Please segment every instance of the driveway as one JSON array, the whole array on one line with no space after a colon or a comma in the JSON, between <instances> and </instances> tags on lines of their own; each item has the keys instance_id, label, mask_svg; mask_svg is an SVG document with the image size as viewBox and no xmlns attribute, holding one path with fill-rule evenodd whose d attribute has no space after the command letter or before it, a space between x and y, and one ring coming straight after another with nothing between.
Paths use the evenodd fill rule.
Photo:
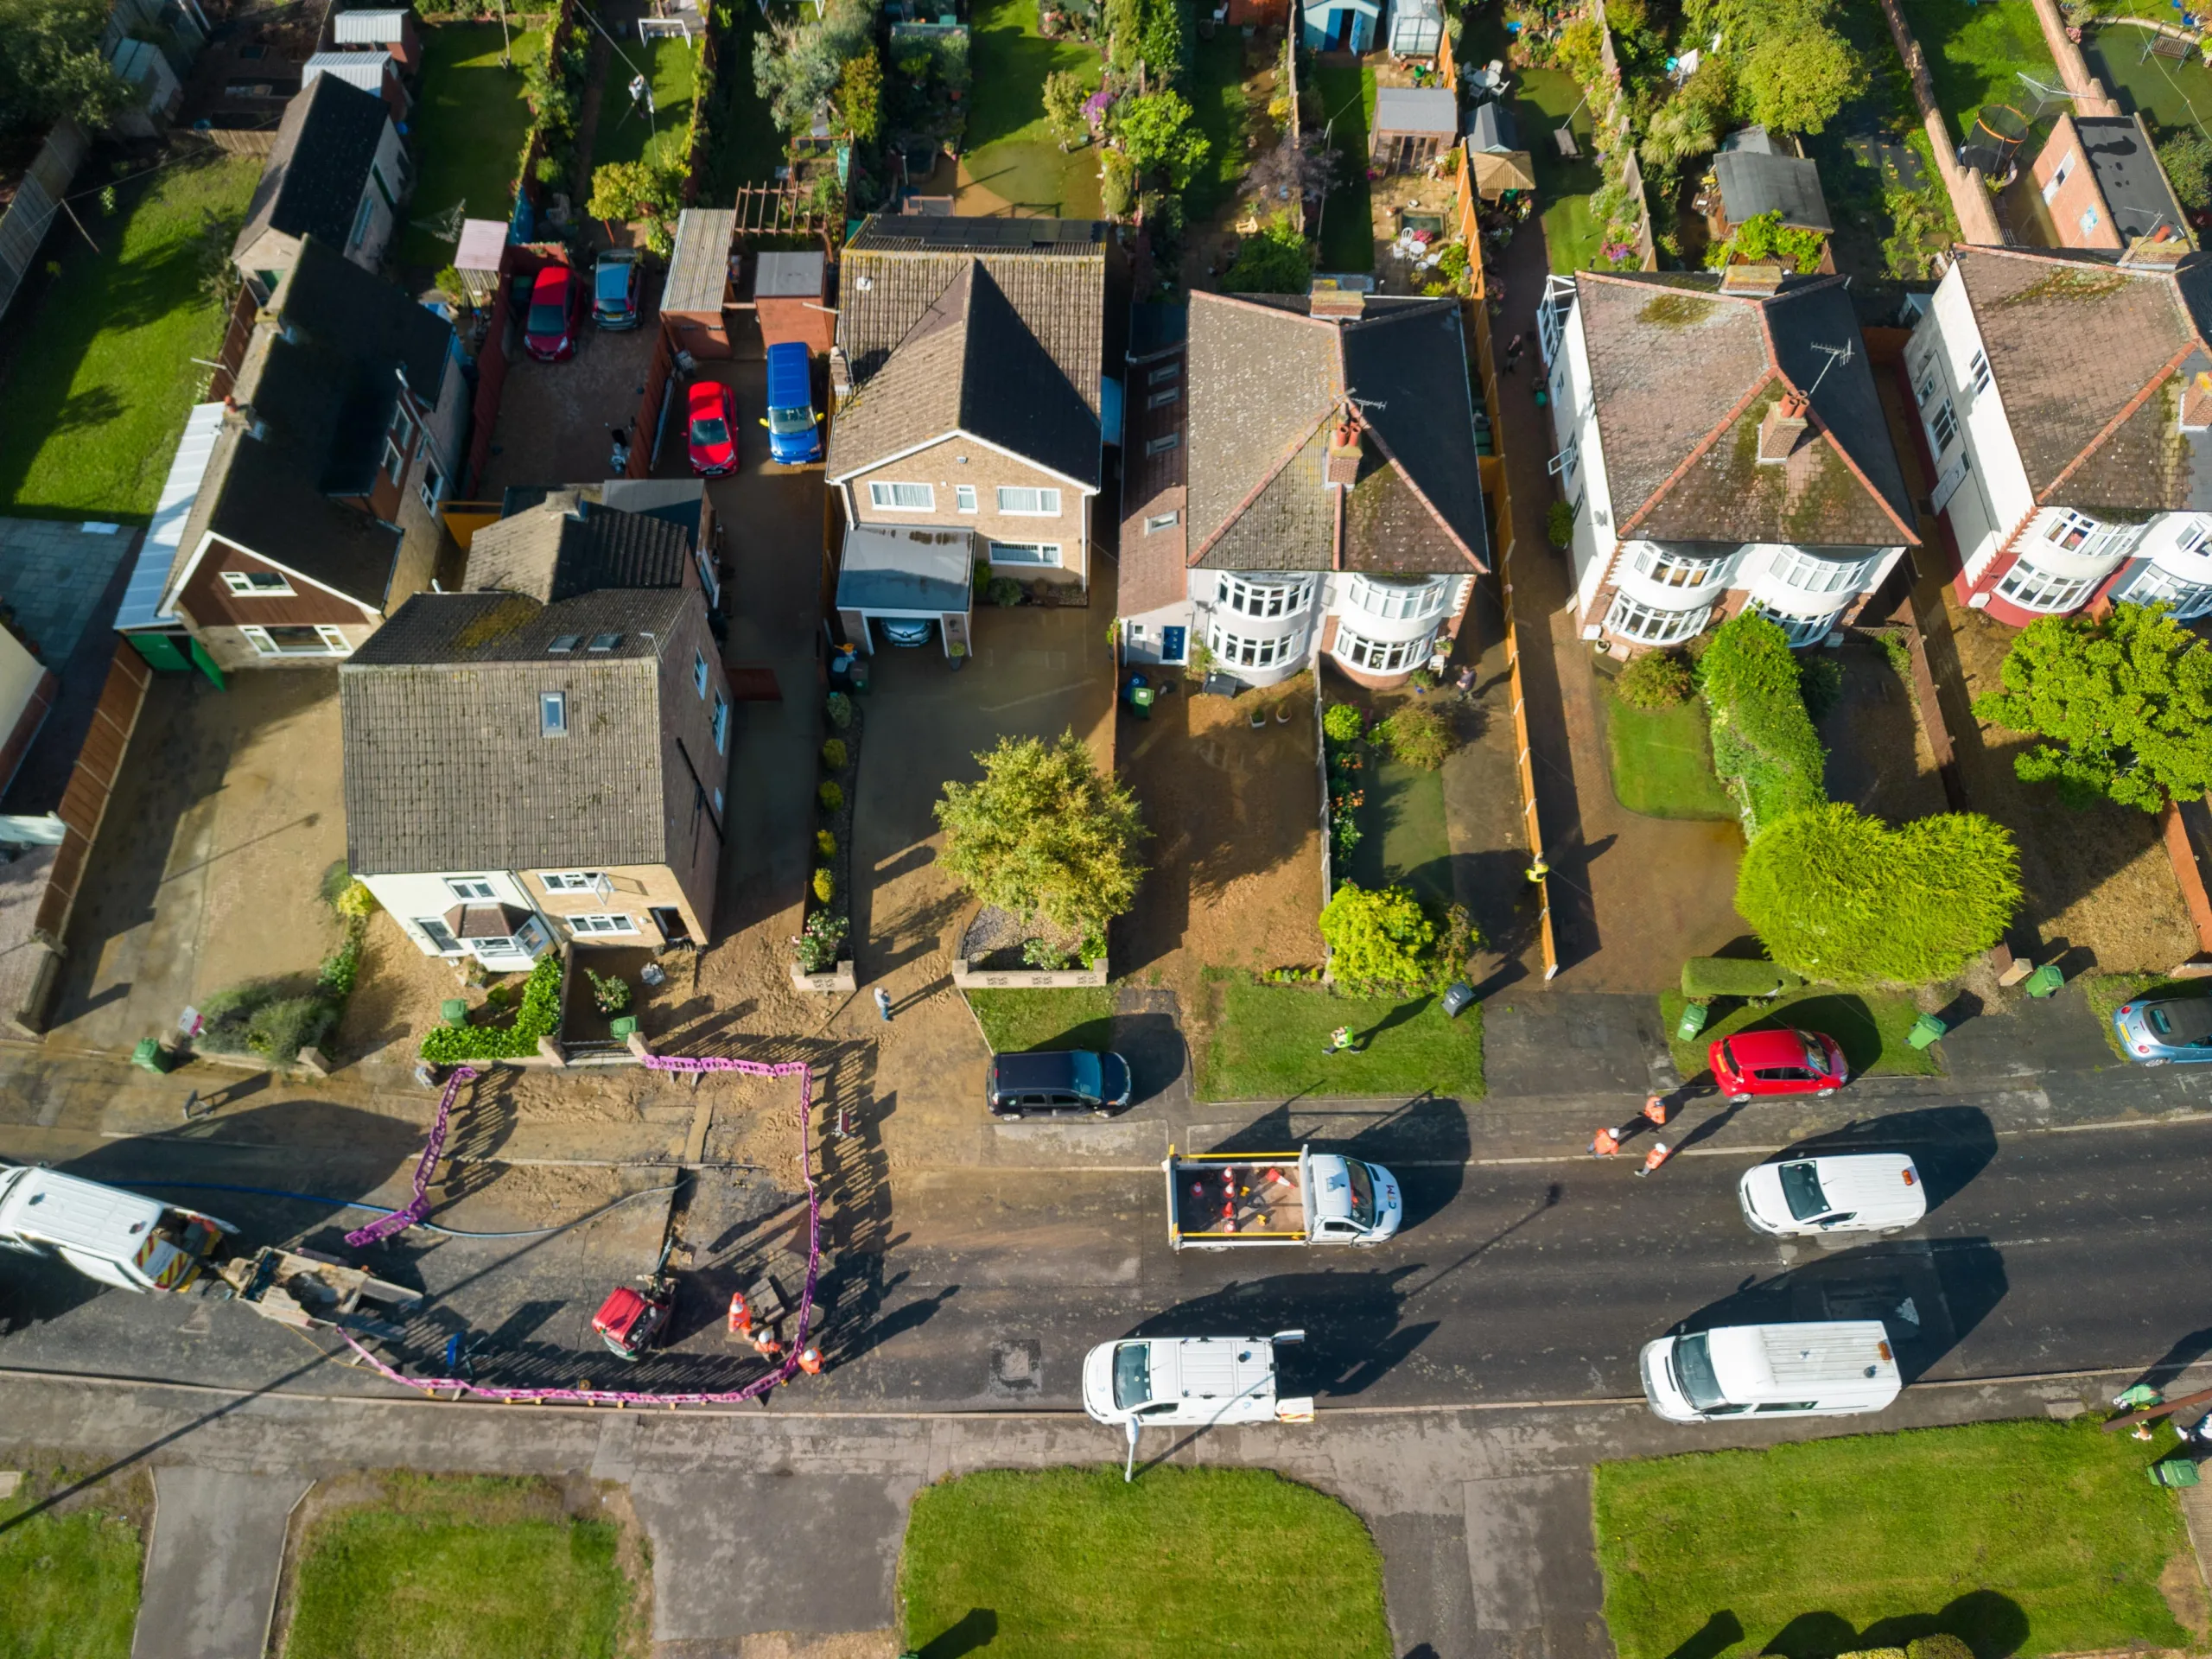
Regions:
<instances>
[{"instance_id":1,"label":"driveway","mask_svg":"<svg viewBox=\"0 0 2212 1659\"><path fill-rule=\"evenodd\" d=\"M517 348L504 387L490 456L474 493L482 499L496 499L505 486L588 482L607 478L613 429L633 423L658 338L659 276L649 276L643 294L645 321L637 329L611 334L585 321L574 358L560 363L541 363ZM682 449L681 416L672 410L667 443ZM650 429L632 441L652 442Z\"/></svg>"}]
</instances>

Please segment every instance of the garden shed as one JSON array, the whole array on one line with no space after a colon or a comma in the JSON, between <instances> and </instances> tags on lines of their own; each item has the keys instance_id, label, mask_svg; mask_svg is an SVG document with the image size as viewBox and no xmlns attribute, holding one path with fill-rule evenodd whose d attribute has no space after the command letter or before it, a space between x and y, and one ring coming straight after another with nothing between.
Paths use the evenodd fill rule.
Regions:
<instances>
[{"instance_id":1,"label":"garden shed","mask_svg":"<svg viewBox=\"0 0 2212 1659\"><path fill-rule=\"evenodd\" d=\"M318 52L308 57L301 70L301 90L304 93L320 76L327 73L383 99L396 121L404 119L412 103L401 81L398 67L388 50L378 48Z\"/></svg>"},{"instance_id":2,"label":"garden shed","mask_svg":"<svg viewBox=\"0 0 2212 1659\"><path fill-rule=\"evenodd\" d=\"M690 208L680 213L661 302L661 315L672 331L676 346L699 359L728 358L732 354L725 308L734 301L739 259L733 251L736 210Z\"/></svg>"},{"instance_id":3,"label":"garden shed","mask_svg":"<svg viewBox=\"0 0 2212 1659\"><path fill-rule=\"evenodd\" d=\"M1484 200L1496 200L1507 191L1535 189L1535 180L1530 155L1519 145L1517 130L1510 113L1502 103L1494 101L1478 105L1469 118L1465 145L1476 193Z\"/></svg>"},{"instance_id":4,"label":"garden shed","mask_svg":"<svg viewBox=\"0 0 2212 1659\"><path fill-rule=\"evenodd\" d=\"M1815 162L1784 152L1763 126L1745 128L1726 137L1714 160L1715 196L1711 208L1717 236L1725 237L1745 220L1777 211L1783 227L1830 233L1834 230Z\"/></svg>"},{"instance_id":5,"label":"garden shed","mask_svg":"<svg viewBox=\"0 0 2212 1659\"><path fill-rule=\"evenodd\" d=\"M332 43L342 49L382 48L389 52L403 70L412 73L421 64L421 41L413 11L407 9L362 9L336 12L333 19Z\"/></svg>"},{"instance_id":6,"label":"garden shed","mask_svg":"<svg viewBox=\"0 0 2212 1659\"><path fill-rule=\"evenodd\" d=\"M794 341L804 344L811 353L826 354L835 343L836 315L830 302L828 260L821 251L766 251L756 256L753 301L765 346Z\"/></svg>"},{"instance_id":7,"label":"garden shed","mask_svg":"<svg viewBox=\"0 0 2212 1659\"><path fill-rule=\"evenodd\" d=\"M1312 0L1302 10L1301 44L1310 50L1364 53L1372 48L1381 13L1379 0Z\"/></svg>"},{"instance_id":8,"label":"garden shed","mask_svg":"<svg viewBox=\"0 0 2212 1659\"><path fill-rule=\"evenodd\" d=\"M1440 0L1392 0L1387 31L1388 48L1394 55L1405 58L1432 59L1439 54L1442 40L1445 22Z\"/></svg>"},{"instance_id":9,"label":"garden shed","mask_svg":"<svg viewBox=\"0 0 2212 1659\"><path fill-rule=\"evenodd\" d=\"M1443 87L1386 87L1377 90L1370 148L1371 163L1382 173L1412 170L1426 165L1457 142L1459 120L1456 93Z\"/></svg>"}]
</instances>

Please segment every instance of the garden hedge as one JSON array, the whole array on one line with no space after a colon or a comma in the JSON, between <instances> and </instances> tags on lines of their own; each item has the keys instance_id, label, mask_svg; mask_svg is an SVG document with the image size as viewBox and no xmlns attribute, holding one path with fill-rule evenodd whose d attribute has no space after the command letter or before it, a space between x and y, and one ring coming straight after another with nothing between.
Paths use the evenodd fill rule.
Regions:
<instances>
[{"instance_id":1,"label":"garden hedge","mask_svg":"<svg viewBox=\"0 0 2212 1659\"><path fill-rule=\"evenodd\" d=\"M474 1025L436 1027L424 1035L420 1045L420 1058L431 1065L451 1065L474 1060L531 1058L537 1053L539 1039L552 1035L558 1029L563 965L559 954L549 952L534 965L523 989L515 1019L508 1027Z\"/></svg>"},{"instance_id":2,"label":"garden hedge","mask_svg":"<svg viewBox=\"0 0 2212 1659\"><path fill-rule=\"evenodd\" d=\"M1681 985L1684 997L1703 1002L1717 997L1767 998L1802 988L1805 982L1798 976L1772 962L1700 957L1687 959L1681 970Z\"/></svg>"},{"instance_id":3,"label":"garden hedge","mask_svg":"<svg viewBox=\"0 0 2212 1659\"><path fill-rule=\"evenodd\" d=\"M1802 694L1799 669L1783 629L1766 618L1745 612L1717 629L1699 664L1699 678L1710 710L1715 767L1736 798L1743 815L1747 842L1791 813L1820 806L1827 801L1822 780L1825 756Z\"/></svg>"}]
</instances>

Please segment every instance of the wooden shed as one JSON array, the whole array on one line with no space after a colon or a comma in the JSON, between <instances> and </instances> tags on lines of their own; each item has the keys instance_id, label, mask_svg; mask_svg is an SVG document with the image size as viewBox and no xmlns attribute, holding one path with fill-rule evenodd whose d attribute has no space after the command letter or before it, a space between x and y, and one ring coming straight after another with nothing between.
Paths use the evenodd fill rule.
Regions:
<instances>
[{"instance_id":1,"label":"wooden shed","mask_svg":"<svg viewBox=\"0 0 2212 1659\"><path fill-rule=\"evenodd\" d=\"M795 340L805 344L811 353L827 354L835 342L836 314L830 302L829 262L821 251L769 251L756 256L753 300L766 346Z\"/></svg>"},{"instance_id":2,"label":"wooden shed","mask_svg":"<svg viewBox=\"0 0 2212 1659\"><path fill-rule=\"evenodd\" d=\"M1370 155L1373 167L1384 173L1412 170L1426 165L1455 143L1458 137L1458 94L1443 87L1385 86L1377 90Z\"/></svg>"}]
</instances>

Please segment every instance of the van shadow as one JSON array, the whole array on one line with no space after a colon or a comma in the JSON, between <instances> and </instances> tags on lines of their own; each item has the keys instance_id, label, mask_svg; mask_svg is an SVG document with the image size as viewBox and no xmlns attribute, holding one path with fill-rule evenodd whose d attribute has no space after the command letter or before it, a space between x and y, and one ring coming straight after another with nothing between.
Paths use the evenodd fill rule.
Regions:
<instances>
[{"instance_id":1,"label":"van shadow","mask_svg":"<svg viewBox=\"0 0 2212 1659\"><path fill-rule=\"evenodd\" d=\"M1267 1336L1285 1329L1303 1329L1306 1342L1281 1351L1279 1390L1285 1396L1308 1395L1339 1398L1357 1395L1374 1385L1416 1351L1440 1327L1435 1320L1401 1325L1410 1278L1424 1270L1416 1263L1382 1270L1288 1274L1230 1284L1151 1316L1128 1332L1129 1337Z\"/></svg>"},{"instance_id":2,"label":"van shadow","mask_svg":"<svg viewBox=\"0 0 2212 1659\"><path fill-rule=\"evenodd\" d=\"M1318 1142L1316 1148L1391 1167L1393 1161L1417 1160L1423 1167L1413 1170L1392 1169L1399 1179L1405 1207L1401 1235L1447 1207L1459 1195L1472 1142L1465 1107L1456 1098L1424 1094L1366 1121L1297 1112L1295 1100L1274 1107L1213 1147L1189 1150L1255 1154L1280 1153ZM1339 1123L1352 1129L1347 1136L1333 1126Z\"/></svg>"},{"instance_id":3,"label":"van shadow","mask_svg":"<svg viewBox=\"0 0 2212 1659\"><path fill-rule=\"evenodd\" d=\"M1859 1631L1840 1616L1827 1611L1808 1612L1791 1619L1760 1651L1780 1659L1832 1659L1838 1654L1878 1649L1901 1649L1910 1642L1940 1634L1957 1637L1971 1647L1975 1659L2006 1659L2027 1643L2031 1626L2024 1609L2010 1598L1995 1591L1978 1590L1958 1597L1935 1613L1904 1615L1878 1619Z\"/></svg>"},{"instance_id":4,"label":"van shadow","mask_svg":"<svg viewBox=\"0 0 2212 1659\"><path fill-rule=\"evenodd\" d=\"M1920 1174L1930 1213L1964 1189L1993 1160L1998 1148L1993 1125L1985 1111L1971 1106L1948 1106L1894 1113L1852 1122L1794 1144L1769 1161L1778 1162L1809 1157L1881 1151L1910 1154Z\"/></svg>"}]
</instances>

